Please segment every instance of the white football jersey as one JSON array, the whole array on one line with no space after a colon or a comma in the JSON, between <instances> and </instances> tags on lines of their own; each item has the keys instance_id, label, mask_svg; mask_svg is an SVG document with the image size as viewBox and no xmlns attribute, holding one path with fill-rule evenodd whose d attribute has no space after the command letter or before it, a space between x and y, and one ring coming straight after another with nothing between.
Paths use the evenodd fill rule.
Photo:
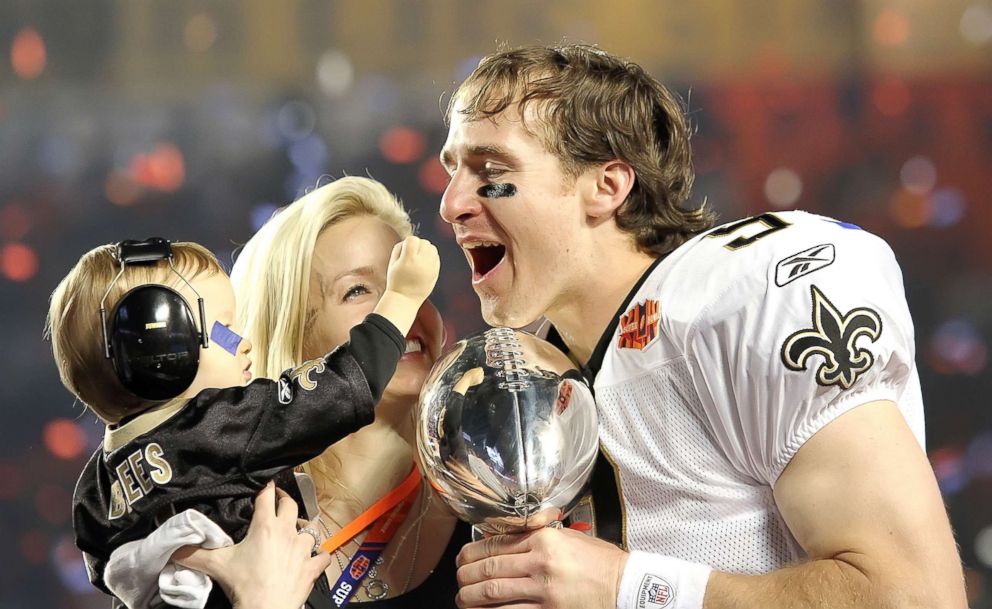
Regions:
<instances>
[{"instance_id":1,"label":"white football jersey","mask_svg":"<svg viewBox=\"0 0 992 609\"><path fill-rule=\"evenodd\" d=\"M627 303L602 357L594 384L600 419L601 443L614 468L623 504L623 540L627 549L659 553L705 564L722 571L754 574L770 571L805 556L777 509L771 492L778 477L805 441L841 414L875 399L896 402L922 447L924 442L923 410L915 358L913 327L905 299L901 272L886 242L850 224L802 212L782 212L758 216L713 229L684 244L650 270Z\"/></svg>"}]
</instances>

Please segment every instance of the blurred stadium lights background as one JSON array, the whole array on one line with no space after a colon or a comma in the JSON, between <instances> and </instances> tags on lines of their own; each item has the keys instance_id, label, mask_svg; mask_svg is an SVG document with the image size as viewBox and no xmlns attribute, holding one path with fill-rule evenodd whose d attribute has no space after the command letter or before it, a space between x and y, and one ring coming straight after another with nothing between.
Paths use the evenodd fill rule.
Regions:
<instances>
[{"instance_id":1,"label":"blurred stadium lights background","mask_svg":"<svg viewBox=\"0 0 992 609\"><path fill-rule=\"evenodd\" d=\"M697 200L708 199L726 221L764 210L803 208L854 222L888 238L900 259L917 332L917 353L927 405L928 451L949 507L968 573L972 607L992 608L992 377L988 364L992 311L992 0L818 0L576 1L248 0L82 0L0 0L0 298L2 303L3 417L0 427L0 538L5 539L0 576L0 607L108 607L107 599L91 591L71 539L69 500L78 472L103 432L61 386L41 330L49 293L81 253L97 244L152 235L200 241L225 260L276 209L325 179L351 174L370 174L402 196L423 233L441 245L445 272L434 296L454 336L477 330L482 324L465 263L435 213L446 178L435 158L445 132L439 109L452 89L496 43L591 42L637 61L684 94L696 128Z\"/></svg>"}]
</instances>

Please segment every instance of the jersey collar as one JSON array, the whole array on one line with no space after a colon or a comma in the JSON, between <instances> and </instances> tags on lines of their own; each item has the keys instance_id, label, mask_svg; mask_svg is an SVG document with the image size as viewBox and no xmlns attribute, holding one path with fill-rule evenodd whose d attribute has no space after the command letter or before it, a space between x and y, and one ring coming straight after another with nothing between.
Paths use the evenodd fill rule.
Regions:
<instances>
[{"instance_id":1,"label":"jersey collar","mask_svg":"<svg viewBox=\"0 0 992 609\"><path fill-rule=\"evenodd\" d=\"M174 400L164 405L142 413L122 424L106 427L103 444L103 451L108 454L127 444L136 438L152 430L176 414L187 404L188 400Z\"/></svg>"},{"instance_id":2,"label":"jersey collar","mask_svg":"<svg viewBox=\"0 0 992 609\"><path fill-rule=\"evenodd\" d=\"M582 368L582 374L591 388L600 369L607 350L611 342L621 315L628 309L632 300L647 279L665 257L661 256L656 258L635 283L615 313L611 321L604 330L588 362ZM546 338L550 342L565 353L569 352L568 347L554 326L550 325Z\"/></svg>"}]
</instances>

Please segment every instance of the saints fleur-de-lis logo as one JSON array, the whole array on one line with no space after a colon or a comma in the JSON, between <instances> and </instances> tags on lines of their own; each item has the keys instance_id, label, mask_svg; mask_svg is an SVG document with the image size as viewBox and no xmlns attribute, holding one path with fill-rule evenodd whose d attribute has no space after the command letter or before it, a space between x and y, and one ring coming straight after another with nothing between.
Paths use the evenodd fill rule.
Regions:
<instances>
[{"instance_id":1,"label":"saints fleur-de-lis logo","mask_svg":"<svg viewBox=\"0 0 992 609\"><path fill-rule=\"evenodd\" d=\"M814 284L811 288L813 308L812 328L798 331L787 338L782 348L782 360L789 369L797 371L806 370L811 357L818 354L824 360L816 372L817 383L825 386L838 385L848 390L861 374L868 370L874 363L874 357L870 351L857 345L857 340L864 335L874 342L879 338L882 330L881 318L877 312L865 307L856 308L843 315Z\"/></svg>"},{"instance_id":2,"label":"saints fleur-de-lis logo","mask_svg":"<svg viewBox=\"0 0 992 609\"><path fill-rule=\"evenodd\" d=\"M311 373L315 372L319 374L325 370L325 363L323 359L316 359L304 363L290 373L290 377L297 382L302 389L310 391L316 388L317 382L311 377Z\"/></svg>"}]
</instances>

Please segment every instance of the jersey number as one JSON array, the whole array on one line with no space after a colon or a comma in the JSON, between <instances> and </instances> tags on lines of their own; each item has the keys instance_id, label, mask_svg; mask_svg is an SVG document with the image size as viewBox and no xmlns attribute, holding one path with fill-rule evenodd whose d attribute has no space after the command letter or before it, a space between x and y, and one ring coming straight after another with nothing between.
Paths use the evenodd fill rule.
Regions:
<instances>
[{"instance_id":1,"label":"jersey number","mask_svg":"<svg viewBox=\"0 0 992 609\"><path fill-rule=\"evenodd\" d=\"M758 223L764 225L765 229L749 236L741 236L734 239L724 245L727 249L736 250L751 245L760 239L790 226L790 224L772 213L765 213L757 216L750 217L710 232L706 237L721 237L733 234L743 228Z\"/></svg>"}]
</instances>

